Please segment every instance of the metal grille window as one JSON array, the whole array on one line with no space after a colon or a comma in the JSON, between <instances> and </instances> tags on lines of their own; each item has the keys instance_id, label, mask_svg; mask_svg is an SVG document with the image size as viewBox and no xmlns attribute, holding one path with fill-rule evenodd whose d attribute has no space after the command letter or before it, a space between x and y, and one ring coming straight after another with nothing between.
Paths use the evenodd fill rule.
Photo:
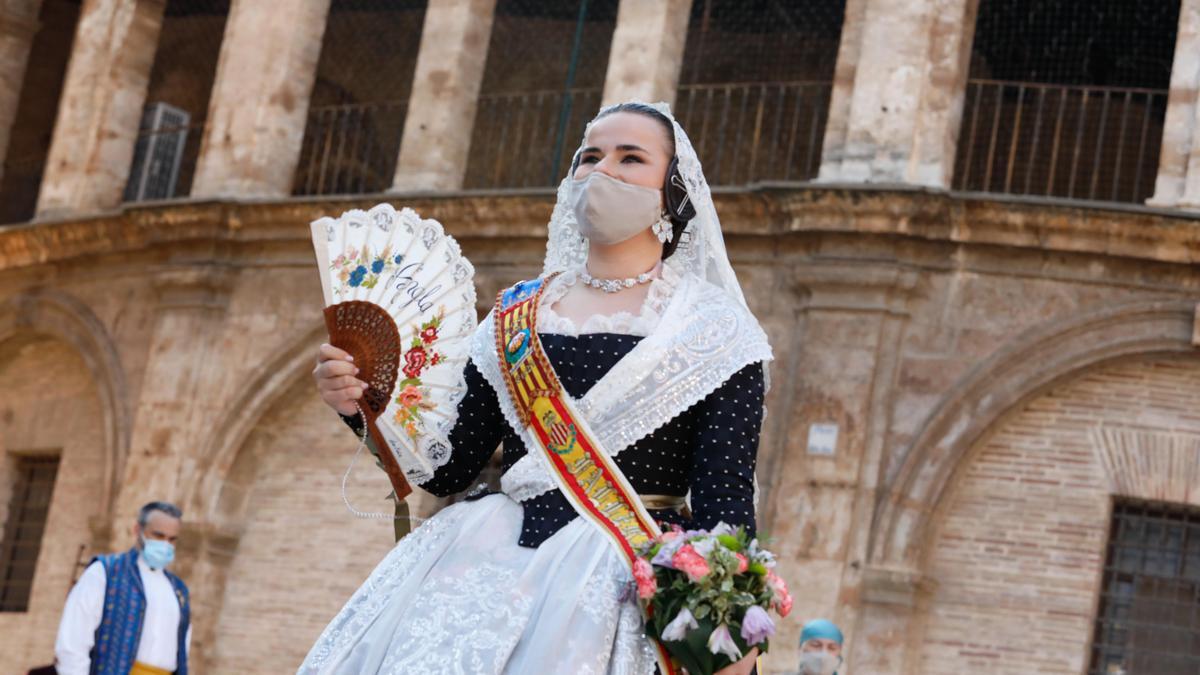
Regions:
<instances>
[{"instance_id":1,"label":"metal grille window","mask_svg":"<svg viewBox=\"0 0 1200 675\"><path fill-rule=\"evenodd\" d=\"M845 0L816 0L800 3L777 0L694 0L674 112L689 134L705 168L707 180L714 185L735 185L768 180L808 180L817 174L845 9Z\"/></svg>"},{"instance_id":2,"label":"metal grille window","mask_svg":"<svg viewBox=\"0 0 1200 675\"><path fill-rule=\"evenodd\" d=\"M130 174L124 197L126 201L165 199L189 194L202 139L204 124L229 9L229 0L170 0L166 5Z\"/></svg>"},{"instance_id":3,"label":"metal grille window","mask_svg":"<svg viewBox=\"0 0 1200 675\"><path fill-rule=\"evenodd\" d=\"M46 159L49 149L80 7L78 0L43 0L37 19L37 31L33 39L20 92L20 99L9 137L8 147L0 167L0 223L14 223L28 221L34 216Z\"/></svg>"},{"instance_id":4,"label":"metal grille window","mask_svg":"<svg viewBox=\"0 0 1200 675\"><path fill-rule=\"evenodd\" d=\"M464 182L467 188L511 188L556 186L566 172L585 125L598 112L617 11L617 0L498 0Z\"/></svg>"},{"instance_id":5,"label":"metal grille window","mask_svg":"<svg viewBox=\"0 0 1200 675\"><path fill-rule=\"evenodd\" d=\"M1096 622L1089 675L1194 675L1200 671L1200 508L1120 499L1114 506L1101 598Z\"/></svg>"},{"instance_id":6,"label":"metal grille window","mask_svg":"<svg viewBox=\"0 0 1200 675\"><path fill-rule=\"evenodd\" d=\"M294 195L375 193L391 187L399 152L416 62L419 51L427 1L421 0L333 0L330 6L300 157L293 185Z\"/></svg>"},{"instance_id":7,"label":"metal grille window","mask_svg":"<svg viewBox=\"0 0 1200 675\"><path fill-rule=\"evenodd\" d=\"M1137 3L1115 0L1076 2L1065 0L980 0L953 184L955 189L986 192L1041 195L1105 201L1140 202L1151 197L1158 161L1180 6L1178 1Z\"/></svg>"},{"instance_id":8,"label":"metal grille window","mask_svg":"<svg viewBox=\"0 0 1200 675\"><path fill-rule=\"evenodd\" d=\"M21 457L16 460L16 479L9 506L7 521L0 545L0 612L27 612L29 599L59 463L59 457Z\"/></svg>"}]
</instances>

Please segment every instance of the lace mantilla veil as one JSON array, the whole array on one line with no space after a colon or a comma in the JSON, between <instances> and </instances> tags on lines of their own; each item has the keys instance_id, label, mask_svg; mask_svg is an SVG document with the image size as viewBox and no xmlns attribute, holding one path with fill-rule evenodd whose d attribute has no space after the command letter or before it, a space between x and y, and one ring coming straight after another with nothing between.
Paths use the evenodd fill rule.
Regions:
<instances>
[{"instance_id":1,"label":"lace mantilla veil","mask_svg":"<svg viewBox=\"0 0 1200 675\"><path fill-rule=\"evenodd\" d=\"M574 404L588 421L601 445L614 457L706 397L740 369L753 363L771 361L772 353L764 331L749 310L726 251L711 193L693 146L665 103L653 105L670 120L674 129L678 167L697 215L686 226L677 249L663 264L679 279L655 329ZM570 201L570 174L560 184L551 220L543 274L581 269L587 259L587 242L578 231ZM516 462L501 478L502 490L516 501L525 501L556 488L538 452L531 452ZM473 361L497 392L505 392L504 381L495 357L494 323L490 314L477 328L471 351ZM510 400L501 394L499 406L513 429L524 430ZM527 447L536 447L532 438L526 440Z\"/></svg>"},{"instance_id":2,"label":"lace mantilla veil","mask_svg":"<svg viewBox=\"0 0 1200 675\"><path fill-rule=\"evenodd\" d=\"M722 289L736 300L749 312L744 296L728 257L711 193L696 152L686 133L675 119L667 103L648 104L664 115L672 124L679 172L697 215L689 222L675 251L665 262L681 272L690 273ZM556 204L549 225L549 233L542 275L583 267L587 257L587 241L578 231L570 199L572 176L566 175L558 187Z\"/></svg>"}]
</instances>

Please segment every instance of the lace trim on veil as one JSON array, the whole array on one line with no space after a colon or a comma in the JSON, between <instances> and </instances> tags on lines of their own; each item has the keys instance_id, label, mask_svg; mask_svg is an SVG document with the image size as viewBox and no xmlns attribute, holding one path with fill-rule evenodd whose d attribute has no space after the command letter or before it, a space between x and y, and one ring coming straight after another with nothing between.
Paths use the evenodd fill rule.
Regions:
<instances>
[{"instance_id":1,"label":"lace trim on veil","mask_svg":"<svg viewBox=\"0 0 1200 675\"><path fill-rule=\"evenodd\" d=\"M579 279L579 270L572 270L562 273L553 280L544 292L542 304L538 311L538 333L574 336L599 333L609 333L640 336L649 336L657 326L679 280L679 272L672 267L663 265L661 276L650 282L648 293L639 313L621 312L611 315L592 315L579 327L574 321L555 312L553 307Z\"/></svg>"}]
</instances>

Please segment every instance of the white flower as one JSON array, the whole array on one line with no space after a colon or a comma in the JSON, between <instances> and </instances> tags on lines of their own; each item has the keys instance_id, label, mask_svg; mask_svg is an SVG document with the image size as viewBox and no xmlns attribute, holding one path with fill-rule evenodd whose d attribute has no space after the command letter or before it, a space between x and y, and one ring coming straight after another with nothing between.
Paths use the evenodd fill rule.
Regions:
<instances>
[{"instance_id":1,"label":"white flower","mask_svg":"<svg viewBox=\"0 0 1200 675\"><path fill-rule=\"evenodd\" d=\"M710 650L713 654L722 653L728 656L731 660L736 661L742 657L740 650L737 646L732 637L728 628L725 624L720 624L712 633L709 638L707 645Z\"/></svg>"},{"instance_id":2,"label":"white flower","mask_svg":"<svg viewBox=\"0 0 1200 675\"><path fill-rule=\"evenodd\" d=\"M678 641L683 640L689 630L698 628L698 624L694 617L687 607L683 607L677 615L664 629L661 638L664 641Z\"/></svg>"},{"instance_id":3,"label":"white flower","mask_svg":"<svg viewBox=\"0 0 1200 675\"><path fill-rule=\"evenodd\" d=\"M692 546L699 554L707 559L713 550L717 543L716 539L712 537L704 537L706 538L691 542Z\"/></svg>"}]
</instances>

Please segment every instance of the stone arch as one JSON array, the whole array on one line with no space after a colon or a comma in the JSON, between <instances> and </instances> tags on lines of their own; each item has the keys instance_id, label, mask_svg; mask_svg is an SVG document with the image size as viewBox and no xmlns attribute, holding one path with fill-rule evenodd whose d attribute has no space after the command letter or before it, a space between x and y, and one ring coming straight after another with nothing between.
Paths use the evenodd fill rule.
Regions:
<instances>
[{"instance_id":1,"label":"stone arch","mask_svg":"<svg viewBox=\"0 0 1200 675\"><path fill-rule=\"evenodd\" d=\"M328 337L324 324L319 323L312 326L298 337L280 349L250 374L244 385L228 403L213 427L214 431L200 456L202 464L198 468L199 479L192 482L184 500L185 508L207 523L221 524L218 509L224 480L234 465L242 448L258 420L275 405L279 397L311 371L317 347ZM237 524L230 522L223 525L232 526Z\"/></svg>"},{"instance_id":2,"label":"stone arch","mask_svg":"<svg viewBox=\"0 0 1200 675\"><path fill-rule=\"evenodd\" d=\"M103 323L84 302L65 293L43 289L35 289L18 294L0 303L0 345L24 335L48 336L68 344L81 356L89 371L101 403L104 429L104 477L102 503L106 513L111 513L128 451L131 432L131 420L129 394L124 371L116 346Z\"/></svg>"},{"instance_id":3,"label":"stone arch","mask_svg":"<svg viewBox=\"0 0 1200 675\"><path fill-rule=\"evenodd\" d=\"M871 561L880 567L916 570L920 566L919 553L930 532L930 522L952 479L979 440L1005 415L1057 384L1095 366L1118 359L1141 356L1194 353L1192 338L1196 302L1179 299L1161 299L1106 306L1031 328L970 372L950 393L926 421L877 508Z\"/></svg>"}]
</instances>

